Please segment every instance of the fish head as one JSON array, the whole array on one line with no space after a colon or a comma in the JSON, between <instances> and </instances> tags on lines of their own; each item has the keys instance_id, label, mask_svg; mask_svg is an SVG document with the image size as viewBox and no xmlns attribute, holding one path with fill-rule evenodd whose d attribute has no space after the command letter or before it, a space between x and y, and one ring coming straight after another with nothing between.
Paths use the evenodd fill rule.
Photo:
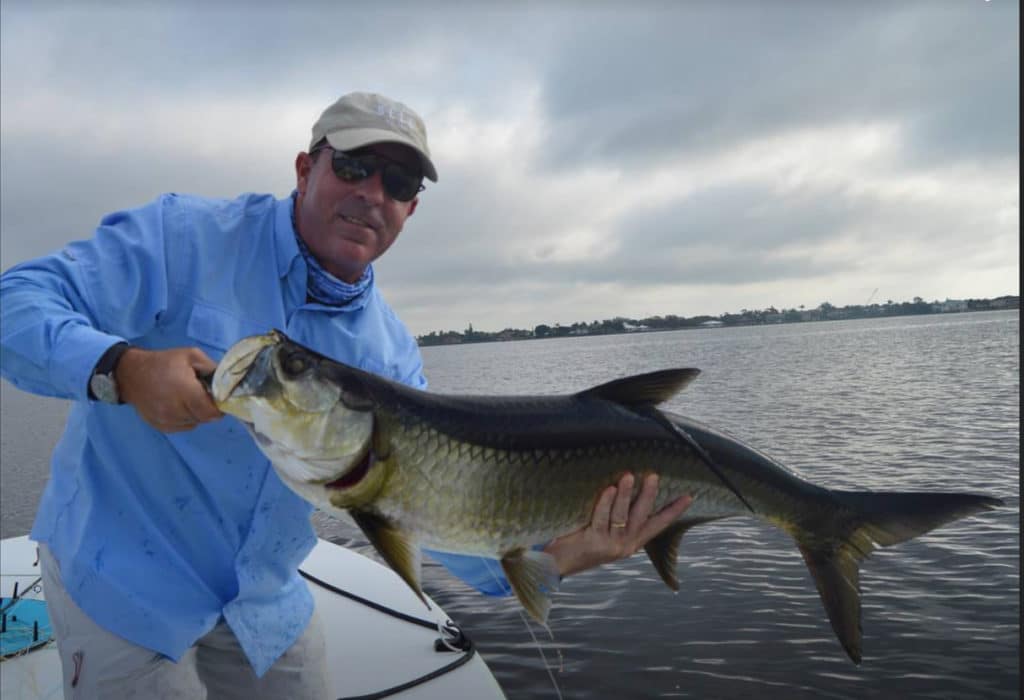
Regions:
<instances>
[{"instance_id":1,"label":"fish head","mask_svg":"<svg viewBox=\"0 0 1024 700\"><path fill-rule=\"evenodd\" d=\"M316 505L322 505L327 496L325 485L341 479L365 462L372 442L374 420L372 403L356 391L347 389L332 367L338 364L292 341L277 330L267 334L244 338L229 349L218 365L211 384L212 397L222 412L235 416L246 426L285 483Z\"/></svg>"}]
</instances>

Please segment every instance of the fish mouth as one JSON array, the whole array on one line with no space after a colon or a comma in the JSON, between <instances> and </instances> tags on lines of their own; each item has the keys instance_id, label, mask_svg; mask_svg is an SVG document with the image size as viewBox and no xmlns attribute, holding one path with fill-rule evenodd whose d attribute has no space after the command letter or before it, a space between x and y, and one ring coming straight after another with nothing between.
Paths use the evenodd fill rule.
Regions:
<instances>
[{"instance_id":1,"label":"fish mouth","mask_svg":"<svg viewBox=\"0 0 1024 700\"><path fill-rule=\"evenodd\" d=\"M276 331L260 336L252 336L244 339L230 349L217 366L210 384L210 388L213 399L219 405L231 398L236 394L251 393L259 386L266 377L270 362L270 349L280 341ZM261 372L254 372L258 367Z\"/></svg>"}]
</instances>

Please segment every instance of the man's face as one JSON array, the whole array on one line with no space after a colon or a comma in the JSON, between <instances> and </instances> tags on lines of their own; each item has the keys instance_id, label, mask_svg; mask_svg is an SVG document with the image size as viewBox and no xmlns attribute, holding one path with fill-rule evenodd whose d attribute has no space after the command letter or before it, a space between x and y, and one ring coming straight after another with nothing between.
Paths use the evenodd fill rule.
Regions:
<instances>
[{"instance_id":1,"label":"man's face","mask_svg":"<svg viewBox=\"0 0 1024 700\"><path fill-rule=\"evenodd\" d=\"M407 218L414 213L419 198L406 202L394 200L384 191L379 171L359 182L345 182L336 176L331 165L332 151L326 148L313 159L308 153L301 153L296 157L297 195L295 217L298 233L322 266L339 279L352 283L359 279L368 265L383 254L397 238ZM418 157L413 150L400 144L383 143L361 148L359 152L371 152L414 168L420 167Z\"/></svg>"}]
</instances>

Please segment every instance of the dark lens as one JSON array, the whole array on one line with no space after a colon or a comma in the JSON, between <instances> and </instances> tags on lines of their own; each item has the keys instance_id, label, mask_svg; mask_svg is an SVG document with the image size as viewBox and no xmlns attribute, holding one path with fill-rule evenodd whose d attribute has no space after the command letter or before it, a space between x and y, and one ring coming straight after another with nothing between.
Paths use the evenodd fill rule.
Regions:
<instances>
[{"instance_id":1,"label":"dark lens","mask_svg":"<svg viewBox=\"0 0 1024 700\"><path fill-rule=\"evenodd\" d=\"M358 182L370 177L383 165L382 182L385 192L393 199L404 202L411 201L420 190L422 175L401 164L389 161L374 154L351 155L340 151L335 151L332 160L332 167L337 177L346 182Z\"/></svg>"},{"instance_id":2,"label":"dark lens","mask_svg":"<svg viewBox=\"0 0 1024 700\"><path fill-rule=\"evenodd\" d=\"M411 172L400 164L388 163L382 171L382 181L385 191L395 200L404 202L411 201L419 191L422 177Z\"/></svg>"},{"instance_id":3,"label":"dark lens","mask_svg":"<svg viewBox=\"0 0 1024 700\"><path fill-rule=\"evenodd\" d=\"M339 151L335 151L332 160L332 167L337 177L342 180L348 182L358 182L372 175L375 170L374 164L369 162L364 158L353 157Z\"/></svg>"}]
</instances>

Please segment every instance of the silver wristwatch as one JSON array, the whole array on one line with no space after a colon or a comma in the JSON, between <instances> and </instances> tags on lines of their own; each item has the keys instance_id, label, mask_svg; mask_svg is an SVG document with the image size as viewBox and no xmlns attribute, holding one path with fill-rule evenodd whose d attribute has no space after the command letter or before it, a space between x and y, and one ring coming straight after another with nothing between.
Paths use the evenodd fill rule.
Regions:
<instances>
[{"instance_id":1,"label":"silver wristwatch","mask_svg":"<svg viewBox=\"0 0 1024 700\"><path fill-rule=\"evenodd\" d=\"M112 404L120 404L124 403L121 398L115 375L116 367L124 352L131 347L128 343L122 341L110 347L98 361L89 380L89 392L90 398Z\"/></svg>"}]
</instances>

